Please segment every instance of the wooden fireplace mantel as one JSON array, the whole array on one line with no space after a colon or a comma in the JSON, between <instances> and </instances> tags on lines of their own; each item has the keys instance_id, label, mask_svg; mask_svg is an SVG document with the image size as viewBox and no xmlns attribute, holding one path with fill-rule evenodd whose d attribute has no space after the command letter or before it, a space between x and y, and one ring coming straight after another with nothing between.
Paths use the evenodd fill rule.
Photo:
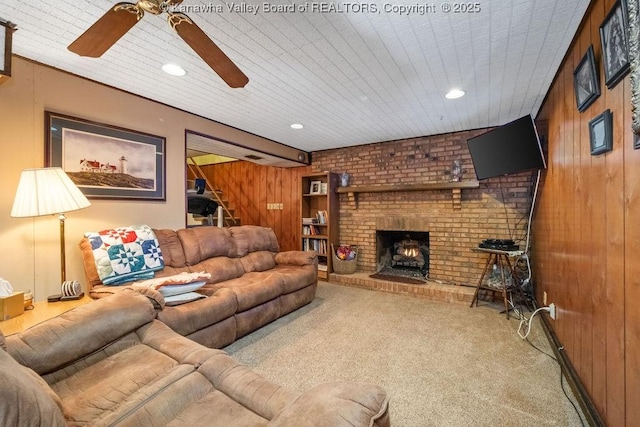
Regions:
<instances>
[{"instance_id":1,"label":"wooden fireplace mantel","mask_svg":"<svg viewBox=\"0 0 640 427\"><path fill-rule=\"evenodd\" d=\"M451 190L452 194L453 209L461 209L461 190L479 188L479 182L476 180L451 182L427 183L402 184L380 185L361 185L341 187L336 188L336 193L344 193L348 195L349 200L353 202L356 209L358 208L358 193L365 193L393 192L420 191Z\"/></svg>"}]
</instances>

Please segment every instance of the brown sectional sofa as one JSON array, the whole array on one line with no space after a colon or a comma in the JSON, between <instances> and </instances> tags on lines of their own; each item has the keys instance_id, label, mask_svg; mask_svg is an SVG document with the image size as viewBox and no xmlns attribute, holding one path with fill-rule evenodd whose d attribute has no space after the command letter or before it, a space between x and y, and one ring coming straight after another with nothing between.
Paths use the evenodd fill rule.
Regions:
<instances>
[{"instance_id":1,"label":"brown sectional sofa","mask_svg":"<svg viewBox=\"0 0 640 427\"><path fill-rule=\"evenodd\" d=\"M222 351L205 347L178 334L156 319L157 309L148 297L131 290L124 290L115 295L84 305L20 333L6 337L0 334L0 425L101 426L288 426L292 427L319 426L389 426L388 399L383 389L372 384L355 382L337 382L321 384L301 394L284 389L238 363Z\"/></svg>"},{"instance_id":2,"label":"brown sectional sofa","mask_svg":"<svg viewBox=\"0 0 640 427\"><path fill-rule=\"evenodd\" d=\"M199 292L206 294L208 298L173 307L165 306L163 297L155 291L146 292L148 296L154 297L160 309L157 318L178 333L208 347L221 348L243 336L313 301L317 285L317 258L314 252L292 251L281 252L274 231L265 227L246 225L228 228L200 227L176 230L154 229L162 251L165 265L163 270L156 272L155 277L169 276L183 272L206 272L211 274L211 278ZM89 241L85 237L80 243L90 294L95 299L123 291L128 286L106 286L100 281Z\"/></svg>"}]
</instances>

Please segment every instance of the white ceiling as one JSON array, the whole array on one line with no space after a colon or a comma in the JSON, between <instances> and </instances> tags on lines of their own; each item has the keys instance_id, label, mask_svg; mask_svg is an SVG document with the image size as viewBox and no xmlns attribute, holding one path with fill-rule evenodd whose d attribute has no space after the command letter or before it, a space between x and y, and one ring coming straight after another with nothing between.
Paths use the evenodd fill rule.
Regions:
<instances>
[{"instance_id":1,"label":"white ceiling","mask_svg":"<svg viewBox=\"0 0 640 427\"><path fill-rule=\"evenodd\" d=\"M263 1L235 1L235 5L258 5L258 14L226 9L233 2L185 0L178 9L193 19L251 79L243 89L230 89L169 27L164 16L147 15L99 59L79 57L65 48L117 2L110 0L1 0L0 17L16 24L13 53L167 104L306 151L311 151L500 125L529 113L536 114L590 1L586 0L480 0L478 13L443 13L444 2L372 1L379 13L356 11L363 3L272 0L269 4L293 4L297 9L309 5L308 12L266 13ZM400 4L430 5L426 13L401 14L385 11L384 6ZM166 62L180 63L189 74L180 78L164 74L159 67ZM468 92L462 99L445 100L444 93L455 86ZM332 5L340 10L312 11L312 5ZM303 130L291 130L290 123L303 123ZM223 7L220 13L211 11L216 7Z\"/></svg>"}]
</instances>

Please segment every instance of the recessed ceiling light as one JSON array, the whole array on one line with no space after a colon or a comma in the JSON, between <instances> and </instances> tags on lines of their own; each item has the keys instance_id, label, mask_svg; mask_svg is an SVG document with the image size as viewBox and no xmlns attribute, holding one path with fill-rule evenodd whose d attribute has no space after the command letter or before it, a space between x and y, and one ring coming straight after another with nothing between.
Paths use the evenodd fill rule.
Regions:
<instances>
[{"instance_id":1,"label":"recessed ceiling light","mask_svg":"<svg viewBox=\"0 0 640 427\"><path fill-rule=\"evenodd\" d=\"M175 76L183 76L187 73L186 72L182 67L176 64L170 63L168 63L161 66L162 70L168 74Z\"/></svg>"},{"instance_id":2,"label":"recessed ceiling light","mask_svg":"<svg viewBox=\"0 0 640 427\"><path fill-rule=\"evenodd\" d=\"M461 97L465 95L465 93L463 90L457 89L453 89L449 91L445 96L448 99L456 99Z\"/></svg>"},{"instance_id":3,"label":"recessed ceiling light","mask_svg":"<svg viewBox=\"0 0 640 427\"><path fill-rule=\"evenodd\" d=\"M298 123L295 123L290 125L290 127L293 129L302 129L304 126L303 125Z\"/></svg>"}]
</instances>

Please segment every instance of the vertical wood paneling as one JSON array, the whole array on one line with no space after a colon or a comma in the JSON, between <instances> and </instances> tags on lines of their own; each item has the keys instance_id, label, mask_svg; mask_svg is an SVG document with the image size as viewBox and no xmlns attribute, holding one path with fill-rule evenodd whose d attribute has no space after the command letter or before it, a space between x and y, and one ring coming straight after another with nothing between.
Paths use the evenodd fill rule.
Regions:
<instances>
[{"instance_id":1,"label":"vertical wood paneling","mask_svg":"<svg viewBox=\"0 0 640 427\"><path fill-rule=\"evenodd\" d=\"M605 274L607 286L605 292L606 303L605 308L607 314L605 334L605 362L600 368L605 381L606 395L606 415L612 425L623 425L624 401L618 397L624 394L624 311L620 309L624 306L624 242L625 238L624 191L620 191L624 186L624 149L633 143L631 132L619 132L615 137L614 146L622 147L607 154L606 177L606 245L607 249ZM619 94L615 103L614 109L620 112L614 119L614 128L621 129L631 129L630 109L625 109L625 93L629 93L630 89L629 82L626 80L619 84Z\"/></svg>"},{"instance_id":2,"label":"vertical wood paneling","mask_svg":"<svg viewBox=\"0 0 640 427\"><path fill-rule=\"evenodd\" d=\"M257 199L260 215L259 224L268 224L268 212L266 208L267 200L267 187L272 185L272 182L267 183L267 177L266 168L259 168L258 173L259 179L255 186L257 195L255 193L256 201Z\"/></svg>"},{"instance_id":3,"label":"vertical wood paneling","mask_svg":"<svg viewBox=\"0 0 640 427\"><path fill-rule=\"evenodd\" d=\"M298 190L298 173L295 171L291 171L294 173L289 173L283 174L283 192L282 196L283 206L282 216L283 230L287 230L287 232L282 234L288 238L280 244L291 249L299 249L298 242L299 230L295 223L291 221L291 218L300 218L299 207L300 203L297 195L300 194Z\"/></svg>"},{"instance_id":4,"label":"vertical wood paneling","mask_svg":"<svg viewBox=\"0 0 640 427\"><path fill-rule=\"evenodd\" d=\"M607 239L607 218L606 214L607 206L607 193L612 190L607 186L606 176L607 160L611 153L607 153L603 155L590 156L591 160L592 199L592 232L592 251L591 273L593 293L589 299L589 308L592 314L591 329L592 334L590 345L592 349L591 366L585 365L585 371L590 372L591 382L589 390L599 412L606 417L606 340L607 321L606 298L606 262L608 250ZM616 110L615 99L623 85L619 84L614 90L604 90L592 115L610 108L614 111L614 129L622 130L621 123L616 120L622 110ZM593 9L590 19L591 23L590 28L591 40L599 42L599 24L604 18L606 12L611 5L605 3L605 8L599 7ZM621 132L614 132L614 145L620 148ZM600 67L601 81L604 82L604 69ZM598 43L598 57L602 57L600 43Z\"/></svg>"},{"instance_id":5,"label":"vertical wood paneling","mask_svg":"<svg viewBox=\"0 0 640 427\"><path fill-rule=\"evenodd\" d=\"M235 216L240 218L242 224L259 225L272 228L276 234L282 250L300 250L299 210L300 198L300 176L308 171L308 167L292 168L279 168L260 165L244 161L237 161L201 167L204 173L215 188L222 190L223 196L229 203L229 207L235 211ZM283 209L267 209L267 204L282 203Z\"/></svg>"},{"instance_id":6,"label":"vertical wood paneling","mask_svg":"<svg viewBox=\"0 0 640 427\"><path fill-rule=\"evenodd\" d=\"M638 402L640 394L640 279L640 263L637 258L640 248L640 222L638 218L640 211L640 150L634 150L629 143L624 149L625 221L625 258L624 315L625 362L624 366L625 380L626 421L629 426L640 425L640 406Z\"/></svg>"},{"instance_id":7,"label":"vertical wood paneling","mask_svg":"<svg viewBox=\"0 0 640 427\"><path fill-rule=\"evenodd\" d=\"M635 220L640 210L640 150L634 150L630 113L630 85L628 76L611 90L605 86L599 32L599 27L615 0L594 0L541 109L539 119L547 120L549 163L534 225L534 276L538 301L546 291L550 302L555 302L559 308L558 317L551 325L598 411L608 426L640 426L640 407L637 403L640 391L640 314L637 302L640 297L640 263L635 259L640 247L640 228ZM593 45L601 79L601 96L583 114L576 110L573 86L573 71L589 46ZM613 114L613 151L593 157L590 153L588 121L609 108Z\"/></svg>"}]
</instances>

